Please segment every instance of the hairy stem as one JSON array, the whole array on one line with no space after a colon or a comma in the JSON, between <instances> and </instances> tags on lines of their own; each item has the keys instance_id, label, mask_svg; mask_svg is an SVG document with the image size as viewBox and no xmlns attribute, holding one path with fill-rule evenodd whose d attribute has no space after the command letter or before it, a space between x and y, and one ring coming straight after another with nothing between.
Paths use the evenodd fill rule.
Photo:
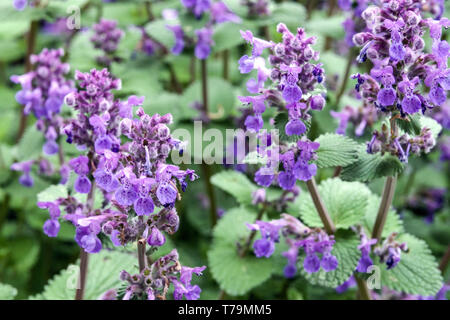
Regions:
<instances>
[{"instance_id":1,"label":"hairy stem","mask_svg":"<svg viewBox=\"0 0 450 320\"><path fill-rule=\"evenodd\" d=\"M224 50L223 53L222 57L223 61L223 78L228 81L229 79L229 50Z\"/></svg>"},{"instance_id":2,"label":"hairy stem","mask_svg":"<svg viewBox=\"0 0 450 320\"><path fill-rule=\"evenodd\" d=\"M211 180L211 170L209 165L207 164L202 160L201 168L204 176L205 184L206 189L210 205L210 214L211 222L212 226L215 226L217 222L217 210L216 199L214 191L214 188L210 180Z\"/></svg>"},{"instance_id":3,"label":"hairy stem","mask_svg":"<svg viewBox=\"0 0 450 320\"><path fill-rule=\"evenodd\" d=\"M85 289L87 274L89 256L87 252L83 249L81 247L80 254L80 265L79 282L76 291L75 300L83 300Z\"/></svg>"},{"instance_id":4,"label":"hairy stem","mask_svg":"<svg viewBox=\"0 0 450 320\"><path fill-rule=\"evenodd\" d=\"M450 245L449 245L441 261L440 260L439 269L441 270L442 274L444 274L449 263L450 259Z\"/></svg>"},{"instance_id":5,"label":"hairy stem","mask_svg":"<svg viewBox=\"0 0 450 320\"><path fill-rule=\"evenodd\" d=\"M380 242L383 228L386 221L390 206L391 206L393 198L395 192L396 182L396 177L391 176L387 178L384 187L381 201L377 216L374 227L372 233L372 238L378 239L378 243Z\"/></svg>"},{"instance_id":6,"label":"hairy stem","mask_svg":"<svg viewBox=\"0 0 450 320\"><path fill-rule=\"evenodd\" d=\"M25 73L29 73L32 69L32 65L30 59L31 55L33 54L35 50L36 40L38 28L38 21L34 20L30 23L30 27L26 39L26 46L25 69ZM24 112L24 105L20 109L20 119L18 132L16 138L17 143L21 139L25 131L27 124L27 116Z\"/></svg>"},{"instance_id":7,"label":"hairy stem","mask_svg":"<svg viewBox=\"0 0 450 320\"><path fill-rule=\"evenodd\" d=\"M355 277L358 289L358 296L359 300L372 300L372 298L370 292L370 291L367 286L367 282L363 279L359 278L356 274Z\"/></svg>"},{"instance_id":8,"label":"hairy stem","mask_svg":"<svg viewBox=\"0 0 450 320\"><path fill-rule=\"evenodd\" d=\"M350 75L351 68L354 60L355 58L355 51L351 49L350 49L349 53L346 67L343 79L342 80L338 94L337 94L335 106L336 110L339 108L339 105L342 97L345 92Z\"/></svg>"},{"instance_id":9,"label":"hairy stem","mask_svg":"<svg viewBox=\"0 0 450 320\"><path fill-rule=\"evenodd\" d=\"M249 235L243 247L241 248L239 256L242 258L246 255L249 250L253 240L256 235L257 231L256 230L252 230ZM264 203L262 208L259 211L255 220L255 221L260 220L261 220L262 216L264 213L268 204Z\"/></svg>"},{"instance_id":10,"label":"hairy stem","mask_svg":"<svg viewBox=\"0 0 450 320\"><path fill-rule=\"evenodd\" d=\"M307 181L306 183L314 204L321 220L324 225L325 231L329 234L333 234L336 230L333 222L322 200L318 191L316 183L314 177L313 178Z\"/></svg>"},{"instance_id":11,"label":"hairy stem","mask_svg":"<svg viewBox=\"0 0 450 320\"><path fill-rule=\"evenodd\" d=\"M80 255L80 264L79 285L76 291L75 300L83 300L86 283L88 268L88 261L89 257L88 253L81 248ZM95 188L96 186L95 181L92 184L91 189L88 194L87 201L86 199L86 204L88 211L91 211L94 205L95 195ZM89 158L91 159L92 157L90 154Z\"/></svg>"},{"instance_id":12,"label":"hairy stem","mask_svg":"<svg viewBox=\"0 0 450 320\"><path fill-rule=\"evenodd\" d=\"M146 247L146 239L144 238L140 239L139 238L137 245L138 257L139 271L142 272L146 266L146 253L145 255Z\"/></svg>"}]
</instances>

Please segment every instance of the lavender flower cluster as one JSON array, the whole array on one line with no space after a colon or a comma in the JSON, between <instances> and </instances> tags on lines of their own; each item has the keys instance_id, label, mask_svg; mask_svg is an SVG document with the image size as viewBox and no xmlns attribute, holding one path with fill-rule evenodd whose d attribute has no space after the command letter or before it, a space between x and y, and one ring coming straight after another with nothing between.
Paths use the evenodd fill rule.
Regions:
<instances>
[{"instance_id":1,"label":"lavender flower cluster","mask_svg":"<svg viewBox=\"0 0 450 320\"><path fill-rule=\"evenodd\" d=\"M407 116L420 112L424 113L428 109L442 105L446 99L446 92L449 87L449 71L447 67L447 60L450 53L450 46L446 41L441 40L442 28L450 26L450 20L444 17L440 20L424 19L419 5L422 1L416 0L401 1L391 0L382 0L379 6L370 6L361 14L369 31L356 34L353 38L355 44L362 47L357 60L363 63L367 58L372 61L373 67L369 74L358 74L353 76L357 81L355 89L360 93L365 107L372 105L382 114L408 121ZM393 127L392 135L384 128L382 133L375 131L372 139L368 146L368 153L388 152L399 157L400 160L406 162L410 151L416 154L423 152L427 153L434 146L435 142L428 129L422 130L420 136L411 138L408 134L398 137ZM426 29L429 29L433 44L431 53L424 53L425 43L423 39ZM422 80L425 87L430 88L427 96L420 91L420 85ZM395 124L391 120L391 127Z\"/></svg>"},{"instance_id":2,"label":"lavender flower cluster","mask_svg":"<svg viewBox=\"0 0 450 320\"><path fill-rule=\"evenodd\" d=\"M260 146L258 152L261 157L267 159L267 164L258 170L255 175L255 180L260 186L269 187L276 178L281 188L288 190L294 187L296 180L309 181L316 173L317 167L313 162L316 158L315 152L320 144L312 142L305 137L299 138L307 131L305 123L311 120L310 110L323 110L325 103L325 98L320 94L313 94L318 85L324 81L324 71L320 64L315 64L310 61L319 59L319 53L310 48L315 42L315 37L307 37L303 29L299 28L296 35L292 34L284 24L277 25L277 31L282 34L283 41L277 44L254 37L251 31L241 31L242 37L253 46L251 56L245 55L239 59L239 69L241 73L250 73L253 69L257 69L257 79L250 79L247 83L247 88L250 93L259 94L254 96L239 97L240 101L246 104L252 104L252 112L244 119L247 130L256 132L263 141L268 141L267 147ZM264 124L263 115L266 110L266 103L282 112L287 111L288 119L284 129L287 136L299 137L296 144L287 143L280 141L280 152L270 147L276 143L276 138L262 130ZM263 51L268 48L271 52L269 59L272 69L266 69L264 60L261 56ZM265 89L265 81L270 78L274 84L274 88ZM283 165L283 171L277 173L279 159Z\"/></svg>"},{"instance_id":3,"label":"lavender flower cluster","mask_svg":"<svg viewBox=\"0 0 450 320\"><path fill-rule=\"evenodd\" d=\"M211 47L214 43L213 38L213 26L219 24L229 22L239 23L242 20L237 16L227 7L225 3L221 1L199 0L180 0L185 9L197 19L201 19L205 14L209 13L209 19L203 28L194 30L194 35L190 37L183 29L183 25L179 24L167 25L167 28L172 31L175 39L175 43L171 50L173 54L178 55L182 53L187 43L195 43L195 47L194 52L196 57L201 60L207 59L211 52ZM177 18L178 13L176 13Z\"/></svg>"},{"instance_id":4,"label":"lavender flower cluster","mask_svg":"<svg viewBox=\"0 0 450 320\"><path fill-rule=\"evenodd\" d=\"M171 282L174 286L174 291L173 295L175 300L182 300L184 296L188 300L195 300L199 299L201 290L199 286L191 284L193 274L200 276L206 267L187 267L180 264L177 250L173 249L170 253L160 258L154 263L137 274L131 275L127 271L122 271L120 275L121 280L127 282L125 290L121 293L115 290L110 294L108 299L113 300L119 298L123 300L129 300L133 299L140 300L166 300L166 296Z\"/></svg>"},{"instance_id":5,"label":"lavender flower cluster","mask_svg":"<svg viewBox=\"0 0 450 320\"><path fill-rule=\"evenodd\" d=\"M341 10L345 11L350 13L350 16L346 18L342 25L346 33L345 40L346 46L350 48L354 46L353 40L353 36L358 33L362 31L366 28L364 21L361 17L362 12L366 9L370 2L370 0L338 0L338 4Z\"/></svg>"},{"instance_id":6,"label":"lavender flower cluster","mask_svg":"<svg viewBox=\"0 0 450 320\"><path fill-rule=\"evenodd\" d=\"M287 264L284 270L284 274L286 278L290 278L294 277L297 271L297 263L299 251L302 247L306 255L303 261L303 268L309 273L319 272L320 268L327 272L337 269L338 261L336 257L331 254L335 241L333 235L329 235L321 229L311 229L306 226L296 218L287 214L282 214L280 219L267 222L258 220L253 224L247 224L247 227L251 230L259 231L261 235L261 239L256 240L253 244L254 253L258 258L263 257L269 258L275 252L275 243L280 241L280 231L289 247L288 251L284 252L283 255L287 260Z\"/></svg>"},{"instance_id":7,"label":"lavender flower cluster","mask_svg":"<svg viewBox=\"0 0 450 320\"><path fill-rule=\"evenodd\" d=\"M133 106L142 105L144 97L131 96L126 103L114 98L113 90L120 90L121 80L112 78L107 69L99 70L92 69L89 73L76 72L79 89L67 95L65 99L67 105L77 112L76 118L66 120L63 130L67 137L67 142L76 144L78 149L85 153L69 161L70 167L77 176L74 183L75 192L88 195L86 201L79 197L70 195L52 202L38 202L38 207L49 210L50 218L44 223L44 232L51 237L57 236L60 228L60 218L71 222L76 228L75 241L86 253L98 253L103 247L102 239L109 238L114 246L123 246L131 242L146 241L153 249L162 246L166 240L163 232L173 235L179 228L179 218L174 206L177 199L181 199L180 192L186 190L187 182L197 178L193 170L180 170L177 166L166 164L166 160L172 150L182 151L182 142L172 138L168 126L172 121L172 116L168 114L163 116L156 114L150 117L141 107L136 111L137 119L133 115ZM175 251L164 258L160 259L138 276L126 278L132 282L124 297L141 296L144 291L148 299L164 297L168 286L172 283L175 287L175 298L199 298L200 287L189 285L192 273L188 268L179 268L178 255ZM94 208L95 185L101 190L104 198L101 208ZM195 268L195 273L200 274L204 268ZM181 272L180 281L173 274ZM127 137L127 141L122 144L121 136ZM170 261L175 262L176 267L169 267ZM61 217L61 206L65 214ZM146 289L141 291L143 285Z\"/></svg>"},{"instance_id":8,"label":"lavender flower cluster","mask_svg":"<svg viewBox=\"0 0 450 320\"><path fill-rule=\"evenodd\" d=\"M67 94L74 90L74 85L72 81L66 79L71 67L66 63L60 62L65 50L61 49L52 50L44 49L39 55L30 55L30 63L35 66L34 70L20 76L14 75L11 77L11 81L21 85L22 89L16 93L16 99L20 104L24 106L24 113L28 114L32 113L37 119L36 127L44 133L47 140L43 147L44 154L51 155L57 153L59 148L56 141L59 135L59 128L61 125L62 119L59 115L64 99Z\"/></svg>"},{"instance_id":9,"label":"lavender flower cluster","mask_svg":"<svg viewBox=\"0 0 450 320\"><path fill-rule=\"evenodd\" d=\"M121 40L124 35L124 33L121 29L117 28L117 21L111 20L101 19L99 23L98 23L93 26L94 34L90 39L93 44L95 48L102 50L105 54L103 56L96 58L101 65L108 66L116 59L114 55Z\"/></svg>"}]
</instances>

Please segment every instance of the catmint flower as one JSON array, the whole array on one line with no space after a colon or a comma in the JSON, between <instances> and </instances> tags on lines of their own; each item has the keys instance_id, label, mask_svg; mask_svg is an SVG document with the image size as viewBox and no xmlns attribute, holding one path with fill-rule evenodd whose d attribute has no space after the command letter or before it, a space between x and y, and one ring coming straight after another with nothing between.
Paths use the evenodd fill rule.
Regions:
<instances>
[{"instance_id":1,"label":"catmint flower","mask_svg":"<svg viewBox=\"0 0 450 320\"><path fill-rule=\"evenodd\" d=\"M294 277L297 271L297 262L300 249L303 249L305 256L303 263L303 267L307 272L312 273L318 272L321 267L324 271L328 272L336 269L338 265L338 260L331 252L335 242L334 237L326 234L323 230L317 229L313 230L307 227L297 219L287 214L282 214L281 219L273 220L269 222L257 221L253 224L246 224L250 230L259 230L262 238L254 241L253 248L255 255L259 258L264 257L268 258L273 255L275 248L275 243L280 242L280 234L284 237L289 247L288 251L281 254L287 259L287 264L284 269L284 274L286 278L290 278Z\"/></svg>"},{"instance_id":2,"label":"catmint flower","mask_svg":"<svg viewBox=\"0 0 450 320\"><path fill-rule=\"evenodd\" d=\"M440 211L444 206L446 198L446 189L442 188L431 188L429 189L420 190L415 194L413 195L407 200L406 207L414 213L421 216L425 216L424 221L429 224L434 222L434 218L436 213Z\"/></svg>"},{"instance_id":3,"label":"catmint flower","mask_svg":"<svg viewBox=\"0 0 450 320\"><path fill-rule=\"evenodd\" d=\"M21 11L22 11L26 8L28 4L28 0L13 0L13 6L16 10Z\"/></svg>"},{"instance_id":4,"label":"catmint flower","mask_svg":"<svg viewBox=\"0 0 450 320\"><path fill-rule=\"evenodd\" d=\"M243 6L244 6L248 8L247 14L249 18L259 18L264 16L268 16L270 13L268 0L241 0L242 7Z\"/></svg>"},{"instance_id":5,"label":"catmint flower","mask_svg":"<svg viewBox=\"0 0 450 320\"><path fill-rule=\"evenodd\" d=\"M19 183L27 187L32 187L34 184L34 180L30 174L32 165L33 165L34 161L30 160L31 161L26 161L18 163L15 163L11 165L11 170L16 171L22 172L22 174L19 179Z\"/></svg>"},{"instance_id":6,"label":"catmint flower","mask_svg":"<svg viewBox=\"0 0 450 320\"><path fill-rule=\"evenodd\" d=\"M375 248L374 253L380 258L380 262L386 263L387 269L391 269L395 267L399 263L401 259L401 252L408 252L408 248L406 243L399 243L395 241L397 234L393 233L386 239L380 247Z\"/></svg>"},{"instance_id":7,"label":"catmint flower","mask_svg":"<svg viewBox=\"0 0 450 320\"><path fill-rule=\"evenodd\" d=\"M100 57L97 59L99 63L104 65L109 66L112 61L115 60L114 54L118 46L121 39L124 35L124 32L117 27L117 22L113 20L101 19L99 23L98 23L93 26L94 34L90 39L96 49L100 49L104 52L104 56Z\"/></svg>"},{"instance_id":8,"label":"catmint flower","mask_svg":"<svg viewBox=\"0 0 450 320\"><path fill-rule=\"evenodd\" d=\"M206 12L210 9L211 5L211 0L180 0L182 5L192 13L194 14L197 19L201 18L204 12Z\"/></svg>"},{"instance_id":9,"label":"catmint flower","mask_svg":"<svg viewBox=\"0 0 450 320\"><path fill-rule=\"evenodd\" d=\"M204 28L195 31L197 39L195 49L195 55L198 59L202 60L207 58L209 55L211 51L211 47L213 44L212 36L213 32L213 30L209 28Z\"/></svg>"},{"instance_id":10,"label":"catmint flower","mask_svg":"<svg viewBox=\"0 0 450 320\"><path fill-rule=\"evenodd\" d=\"M43 152L48 155L52 155L58 152L59 148L57 141L62 120L59 114L64 101L64 97L75 89L72 81L65 79L71 67L66 63L60 62L64 54L64 49L54 49L56 50L43 49L39 55L30 55L30 62L34 66L34 70L22 75L13 75L10 81L21 85L22 89L16 93L16 100L24 106L24 114L32 113L37 118L36 127L42 132L46 139L46 141L43 146Z\"/></svg>"},{"instance_id":11,"label":"catmint flower","mask_svg":"<svg viewBox=\"0 0 450 320\"><path fill-rule=\"evenodd\" d=\"M167 28L173 32L175 39L175 43L171 50L173 54L177 55L181 54L184 48L185 44L184 37L184 33L182 27L179 25L168 25Z\"/></svg>"}]
</instances>

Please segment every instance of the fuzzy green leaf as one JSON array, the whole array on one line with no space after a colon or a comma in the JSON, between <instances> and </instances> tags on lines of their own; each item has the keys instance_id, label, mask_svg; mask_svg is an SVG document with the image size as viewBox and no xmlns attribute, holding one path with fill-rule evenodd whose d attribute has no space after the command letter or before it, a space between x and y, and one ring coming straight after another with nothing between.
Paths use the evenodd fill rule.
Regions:
<instances>
[{"instance_id":1,"label":"fuzzy green leaf","mask_svg":"<svg viewBox=\"0 0 450 320\"><path fill-rule=\"evenodd\" d=\"M321 268L317 273L309 273L304 270L303 265L304 257L300 259L299 266L302 275L311 283L315 285L319 285L332 288L335 288L343 283L351 276L355 269L361 256L361 252L357 247L360 242L357 236L352 232L348 231L343 232L338 232L335 236L336 242L333 247L332 254L335 255L338 261L338 266L334 271L326 272Z\"/></svg>"},{"instance_id":2,"label":"fuzzy green leaf","mask_svg":"<svg viewBox=\"0 0 450 320\"><path fill-rule=\"evenodd\" d=\"M250 204L252 200L251 193L257 189L257 188L245 175L239 172L235 171L227 170L229 171L223 171L212 176L211 179L211 183L217 187L225 191L230 194L237 199L240 203L245 204Z\"/></svg>"},{"instance_id":3,"label":"fuzzy green leaf","mask_svg":"<svg viewBox=\"0 0 450 320\"><path fill-rule=\"evenodd\" d=\"M405 119L399 118L396 119L396 122L400 129L402 129L405 133L417 135L420 134L421 129L421 125L420 120L421 122L421 116L417 114L414 114Z\"/></svg>"},{"instance_id":4,"label":"fuzzy green leaf","mask_svg":"<svg viewBox=\"0 0 450 320\"><path fill-rule=\"evenodd\" d=\"M359 155L357 161L343 168L340 176L343 180L350 181L358 181L367 182L377 178L397 175L402 172L405 166L398 158L389 154L381 155L380 153L372 154L367 153L365 146L361 146L359 150Z\"/></svg>"},{"instance_id":5,"label":"fuzzy green leaf","mask_svg":"<svg viewBox=\"0 0 450 320\"><path fill-rule=\"evenodd\" d=\"M137 272L137 259L133 254L115 251L109 251L103 250L99 253L89 255L89 261L84 300L93 300L97 299L105 292L110 289L115 288L120 285L119 274L121 270L126 270L131 273ZM74 300L78 277L78 261L77 265L71 265L52 278L44 288L44 291L39 295L32 297L32 299L55 300Z\"/></svg>"},{"instance_id":6,"label":"fuzzy green leaf","mask_svg":"<svg viewBox=\"0 0 450 320\"><path fill-rule=\"evenodd\" d=\"M16 295L17 295L17 289L8 284L6 284L0 283L0 300L13 300Z\"/></svg>"},{"instance_id":7,"label":"fuzzy green leaf","mask_svg":"<svg viewBox=\"0 0 450 320\"><path fill-rule=\"evenodd\" d=\"M254 222L256 216L241 208L236 208L228 211L214 229L214 240L212 248L208 253L208 259L211 273L213 277L219 284L221 288L231 295L235 296L244 294L264 282L271 276L273 269L273 263L272 259L256 258L250 251L245 257L241 258L238 253L237 248L237 243L242 240L246 239L250 233L245 224Z\"/></svg>"},{"instance_id":8,"label":"fuzzy green leaf","mask_svg":"<svg viewBox=\"0 0 450 320\"><path fill-rule=\"evenodd\" d=\"M391 289L404 292L410 294L415 294L425 296L434 296L441 288L443 284L443 280L436 261L427 245L423 240L419 239L412 235L408 234L403 234L398 237L398 242L406 242L410 252L401 254L401 259L398 265L388 271L383 263L381 267L381 284Z\"/></svg>"},{"instance_id":9,"label":"fuzzy green leaf","mask_svg":"<svg viewBox=\"0 0 450 320\"><path fill-rule=\"evenodd\" d=\"M57 185L52 185L47 188L39 193L37 196L38 201L43 202L52 202L59 198L67 198L68 194L68 191L66 186L59 184Z\"/></svg>"},{"instance_id":10,"label":"fuzzy green leaf","mask_svg":"<svg viewBox=\"0 0 450 320\"><path fill-rule=\"evenodd\" d=\"M358 157L358 144L353 140L347 137L341 135L330 133L321 135L314 141L320 143L320 147L318 148L317 153L318 158L316 162L319 168L331 167L340 166L347 166L357 161Z\"/></svg>"},{"instance_id":11,"label":"fuzzy green leaf","mask_svg":"<svg viewBox=\"0 0 450 320\"><path fill-rule=\"evenodd\" d=\"M364 213L368 203L368 198L370 194L369 190L364 184L356 182L346 182L342 181L338 178L324 180L318 187L319 192L326 208L337 229L346 229L355 224L359 223L364 217ZM300 200L300 213L302 221L311 227L323 227L323 224L317 212L311 197L310 193L302 193Z\"/></svg>"}]
</instances>

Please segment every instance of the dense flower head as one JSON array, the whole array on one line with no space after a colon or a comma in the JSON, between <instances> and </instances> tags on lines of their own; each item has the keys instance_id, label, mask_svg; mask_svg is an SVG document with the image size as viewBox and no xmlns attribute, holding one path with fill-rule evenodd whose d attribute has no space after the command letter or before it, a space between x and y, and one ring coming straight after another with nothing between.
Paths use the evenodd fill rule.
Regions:
<instances>
[{"instance_id":1,"label":"dense flower head","mask_svg":"<svg viewBox=\"0 0 450 320\"><path fill-rule=\"evenodd\" d=\"M175 41L171 51L173 54L178 55L182 53L186 44L195 46L194 51L197 59L203 60L208 58L211 52L211 48L214 44L213 37L213 26L219 24L227 22L240 23L241 19L231 11L223 1L205 0L180 0L182 5L187 11L189 15L193 14L196 19L201 19L203 16L208 14L208 19L202 27L194 30L184 30L182 25L178 18L178 13L168 15L166 20L171 20L176 21L166 26L173 33Z\"/></svg>"},{"instance_id":2,"label":"dense flower head","mask_svg":"<svg viewBox=\"0 0 450 320\"><path fill-rule=\"evenodd\" d=\"M257 18L270 15L269 4L267 0L241 0L242 5L247 7L248 8L248 12L247 14L249 18Z\"/></svg>"},{"instance_id":3,"label":"dense flower head","mask_svg":"<svg viewBox=\"0 0 450 320\"><path fill-rule=\"evenodd\" d=\"M191 284L193 274L201 276L206 266L192 268L180 265L177 249L173 249L170 253L160 258L149 266L145 268L138 274L130 275L127 271L123 270L120 275L120 279L126 283L122 289L114 295L114 298L125 300L166 300L168 291L171 285L174 289L173 296L175 300L182 300L184 296L188 300L196 300L200 298L201 288L197 285Z\"/></svg>"},{"instance_id":4,"label":"dense flower head","mask_svg":"<svg viewBox=\"0 0 450 320\"><path fill-rule=\"evenodd\" d=\"M105 55L103 57L97 58L99 62L105 65L109 65L112 60L111 55L116 51L121 39L124 35L123 31L117 27L117 21L111 20L101 19L99 23L98 23L93 26L94 34L90 39L94 46L94 47L103 51Z\"/></svg>"},{"instance_id":5,"label":"dense flower head","mask_svg":"<svg viewBox=\"0 0 450 320\"><path fill-rule=\"evenodd\" d=\"M450 27L450 20L443 18L439 20L426 19L422 17L423 13L419 5L422 1L398 1L384 0L377 6L369 6L362 14L369 31L356 34L353 39L356 45L362 47L358 60L362 62L368 58L375 64L369 75L364 75L363 80L369 82L369 85L361 87L363 97L373 103L384 112L399 111L402 115L412 114L441 105L446 101L450 72L447 67L447 61L450 54L450 46L445 40L441 40L442 28ZM423 38L428 29L432 40L432 53L424 53L425 44ZM422 82L429 90L428 96L420 92Z\"/></svg>"},{"instance_id":6,"label":"dense flower head","mask_svg":"<svg viewBox=\"0 0 450 320\"><path fill-rule=\"evenodd\" d=\"M414 213L421 216L425 216L425 221L428 223L433 223L435 214L441 210L445 206L446 192L446 188L431 188L427 189L420 190L415 194L413 195L407 200L406 207Z\"/></svg>"},{"instance_id":7,"label":"dense flower head","mask_svg":"<svg viewBox=\"0 0 450 320\"><path fill-rule=\"evenodd\" d=\"M23 75L12 75L11 81L21 85L21 90L17 92L16 99L20 104L24 106L24 114L32 113L37 119L36 127L42 132L47 140L43 147L44 153L50 155L57 153L59 148L56 141L59 135L59 128L63 119L59 115L62 106L66 95L74 90L73 82L66 78L70 70L70 66L66 63L60 62L64 54L64 49L43 49L39 55L30 55L30 62L35 69Z\"/></svg>"},{"instance_id":8,"label":"dense flower head","mask_svg":"<svg viewBox=\"0 0 450 320\"><path fill-rule=\"evenodd\" d=\"M282 254L287 260L287 264L284 270L285 277L290 278L294 277L297 271L298 258L300 249L303 249L305 256L303 260L303 266L306 272L311 273L318 272L321 268L327 272L337 269L338 264L338 260L331 252L335 243L334 236L326 234L322 229L310 229L297 219L287 214L282 214L280 219L267 222L258 220L253 224L246 224L250 230L259 231L261 235L260 239L254 241L253 246L255 255L259 258L264 257L269 258L275 252L275 243L280 242L280 233L284 238L290 249Z\"/></svg>"},{"instance_id":9,"label":"dense flower head","mask_svg":"<svg viewBox=\"0 0 450 320\"><path fill-rule=\"evenodd\" d=\"M365 30L366 27L361 15L371 2L370 0L339 0L338 3L340 9L346 12L349 12L350 14L342 24L343 27L346 33L345 40L345 44L349 47L354 47L353 38L355 34Z\"/></svg>"},{"instance_id":10,"label":"dense flower head","mask_svg":"<svg viewBox=\"0 0 450 320\"><path fill-rule=\"evenodd\" d=\"M395 240L398 234L393 232L389 237L387 237L383 243L379 246L374 249L375 255L379 256L381 262L386 264L387 269L391 269L395 267L400 261L402 252L408 252L409 250L406 243L399 243Z\"/></svg>"},{"instance_id":11,"label":"dense flower head","mask_svg":"<svg viewBox=\"0 0 450 320\"><path fill-rule=\"evenodd\" d=\"M269 187L274 181L278 181L279 186L285 190L291 190L295 185L296 180L308 181L316 174L317 166L312 162L316 159L315 152L320 145L300 136L305 134L307 130L307 124L311 119L311 110L322 110L325 105L325 98L320 94L312 93L324 80L324 71L320 63L314 64L311 60L318 60L319 54L310 47L315 43L315 37L307 37L303 29L299 28L294 36L285 25L280 23L277 27L278 32L282 34L282 42L274 43L254 37L251 31L241 31L242 36L246 42L252 45L252 56L244 55L239 61L239 69L241 73L250 73L253 69L257 69L257 78L248 80L247 87L249 92L258 95L238 97L242 103L252 106L251 111L246 115L245 124L248 131L254 132L262 139L268 141L267 146L259 146L258 151L260 156L267 159L267 164L256 172L255 180L260 186ZM286 143L260 129L264 126L263 115L267 106L274 107L287 115L287 121L283 129L288 137L298 137L297 143ZM272 69L266 68L264 59L260 56L266 48L270 50L269 62ZM265 83L269 78L274 85L266 89ZM282 163L284 169L278 173L278 160ZM274 147L279 146L278 151Z\"/></svg>"},{"instance_id":12,"label":"dense flower head","mask_svg":"<svg viewBox=\"0 0 450 320\"><path fill-rule=\"evenodd\" d=\"M410 153L417 155L424 153L429 153L436 143L433 135L430 129L426 127L422 128L420 135L413 137L407 134L396 137L391 135L387 126L383 124L381 131L374 131L373 135L370 141L367 145L367 152L373 154L380 152L383 154L385 153L389 153L398 157L400 161L407 163Z\"/></svg>"}]
</instances>

